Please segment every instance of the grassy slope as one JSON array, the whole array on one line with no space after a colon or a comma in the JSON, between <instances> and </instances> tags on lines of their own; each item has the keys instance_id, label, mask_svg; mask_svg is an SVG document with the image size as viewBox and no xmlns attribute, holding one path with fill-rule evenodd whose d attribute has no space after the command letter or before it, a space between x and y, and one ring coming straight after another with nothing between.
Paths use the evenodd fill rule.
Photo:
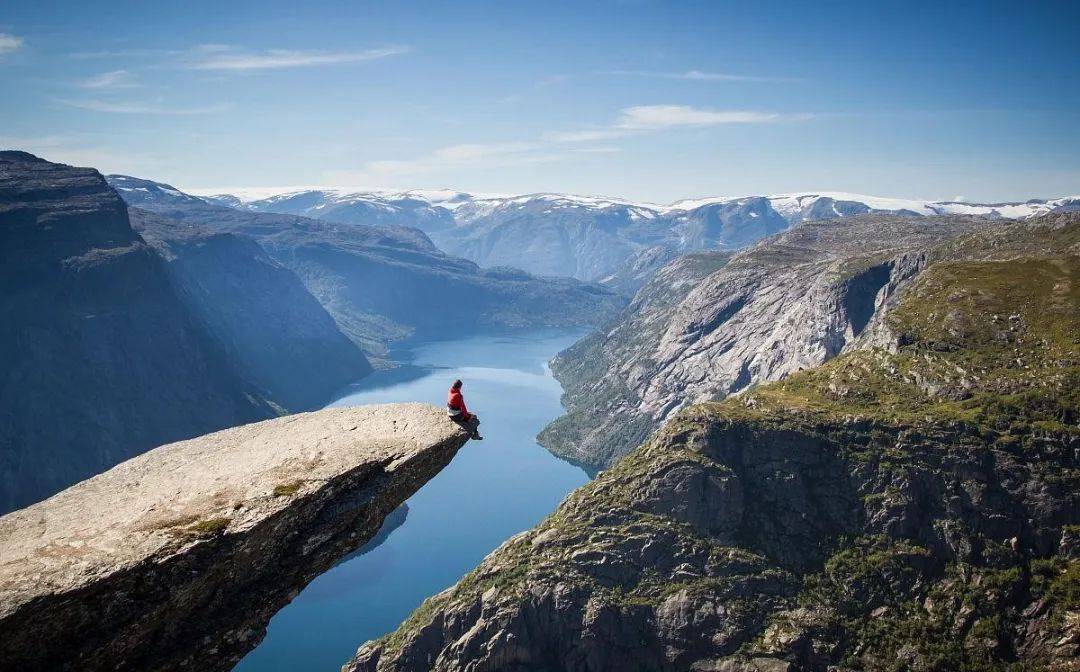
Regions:
<instances>
[{"instance_id":1,"label":"grassy slope","mask_svg":"<svg viewBox=\"0 0 1080 672\"><path fill-rule=\"evenodd\" d=\"M698 450L703 435L742 427L832 438L848 460L899 471L925 458L925 453L903 451L897 438L913 432L944 439L940 451L982 449L1012 454L1042 480L1062 484L1066 493L1080 490L1080 475L1060 449L1080 441L1080 308L1078 224L1034 231L990 239L973 238L939 254L960 260L938 262L915 283L888 319L897 347L852 352L817 368L723 401L687 408L652 439L572 495L541 525L511 540L453 588L428 600L396 631L382 640L385 662L441 612L473 602L493 588L502 598L521 596L529 585L560 582L585 588L600 602L625 610L652 608L679 590L723 595L735 621L767 623L739 647L741 655L790 657L795 646L809 647L801 655L862 669L1031 669L1011 662L1022 654L1008 648L1025 621L1039 620L1059 634L1080 628L1080 563L1061 555L1022 558L988 545L982 566L956 560L939 572L926 569L932 552L914 541L871 535L834 540L819 570L796 575L743 544L726 545L670 517L632 510L639 483L670 465L696 461L722 478L728 467ZM598 582L588 565L573 561L580 553L615 554L637 537L657 541L674 556L706 558L709 576L683 581L645 572L626 582ZM740 596L749 578L790 587L749 599ZM855 426L874 438L858 445L834 440ZM1063 533L1080 535L1075 515ZM888 490L865 495L887 500Z\"/></svg>"}]
</instances>

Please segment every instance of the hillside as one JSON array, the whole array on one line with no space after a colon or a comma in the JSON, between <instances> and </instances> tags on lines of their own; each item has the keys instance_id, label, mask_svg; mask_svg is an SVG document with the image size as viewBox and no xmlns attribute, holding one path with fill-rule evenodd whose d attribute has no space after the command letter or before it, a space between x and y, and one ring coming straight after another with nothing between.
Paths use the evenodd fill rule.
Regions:
<instances>
[{"instance_id":1,"label":"hillside","mask_svg":"<svg viewBox=\"0 0 1080 672\"><path fill-rule=\"evenodd\" d=\"M508 541L457 585L425 602L396 632L362 647L346 670L492 670L496 669L635 670L1072 670L1080 653L1080 474L1076 449L1080 442L1080 222L1073 216L976 235L934 251L941 257L910 284L882 321L877 343L733 398L687 407L651 439L569 498L543 524Z\"/></svg>"},{"instance_id":2,"label":"hillside","mask_svg":"<svg viewBox=\"0 0 1080 672\"><path fill-rule=\"evenodd\" d=\"M702 253L674 261L657 273L618 319L555 358L551 368L566 390L564 403L569 411L542 432L541 441L554 452L584 464L603 468L640 442L685 404L718 399L814 366L873 339L876 327L893 298L932 261L929 252L943 241L978 230L1013 226L970 217L920 218L864 214L846 219L807 222L731 256L720 253Z\"/></svg>"},{"instance_id":3,"label":"hillside","mask_svg":"<svg viewBox=\"0 0 1080 672\"><path fill-rule=\"evenodd\" d=\"M23 506L156 445L273 415L276 410L241 376L176 295L163 262L130 226L126 205L95 170L53 164L21 152L0 153L0 351L0 512Z\"/></svg>"},{"instance_id":4,"label":"hillside","mask_svg":"<svg viewBox=\"0 0 1080 672\"><path fill-rule=\"evenodd\" d=\"M387 343L407 337L436 338L486 330L595 325L617 312L625 302L618 294L597 285L564 278L540 278L512 268L479 268L475 263L441 253L420 230L401 226L364 226L332 223L290 215L260 213L209 203L161 184L122 176L110 176L110 181L130 204L176 220L218 232L240 233L255 238L273 259L295 273L335 320L341 330L370 356L385 363Z\"/></svg>"},{"instance_id":5,"label":"hillside","mask_svg":"<svg viewBox=\"0 0 1080 672\"><path fill-rule=\"evenodd\" d=\"M294 273L275 261L250 237L238 234L213 232L204 227L176 222L133 207L130 213L133 228L160 254L179 297L216 342L225 355L258 391L277 406L292 412L320 408L330 400L332 394L369 373L373 370L361 350L338 329L335 322Z\"/></svg>"}]
</instances>

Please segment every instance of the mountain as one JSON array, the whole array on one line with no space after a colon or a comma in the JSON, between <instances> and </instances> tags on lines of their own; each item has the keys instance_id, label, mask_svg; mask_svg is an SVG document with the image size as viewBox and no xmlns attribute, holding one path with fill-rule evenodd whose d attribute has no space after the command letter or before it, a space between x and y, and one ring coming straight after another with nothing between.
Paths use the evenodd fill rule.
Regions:
<instances>
[{"instance_id":1,"label":"mountain","mask_svg":"<svg viewBox=\"0 0 1080 672\"><path fill-rule=\"evenodd\" d=\"M362 351L339 330L333 319L294 273L272 259L250 236L216 232L197 225L180 223L137 208L129 209L132 227L160 254L179 297L223 351L261 395L283 410L295 411L312 410L324 406L334 392L370 373L372 369Z\"/></svg>"},{"instance_id":2,"label":"mountain","mask_svg":"<svg viewBox=\"0 0 1080 672\"><path fill-rule=\"evenodd\" d=\"M96 170L53 164L23 152L0 151L0 319L0 511L20 507L162 443L272 416L275 411L241 375L176 294L163 261L130 226L127 207Z\"/></svg>"},{"instance_id":3,"label":"mountain","mask_svg":"<svg viewBox=\"0 0 1080 672\"><path fill-rule=\"evenodd\" d=\"M683 405L718 399L820 364L871 339L891 300L932 261L928 251L948 239L995 226L987 220L968 217L907 217L891 215L861 215L843 219L809 221L737 253L704 252L679 259L658 271L619 318L559 355L552 361L552 371L564 386L567 412L542 432L540 441L555 453L592 467L605 467L648 436Z\"/></svg>"},{"instance_id":4,"label":"mountain","mask_svg":"<svg viewBox=\"0 0 1080 672\"><path fill-rule=\"evenodd\" d=\"M776 672L843 670L1073 670L1080 653L1076 624L1080 606L1080 428L1080 215L1053 215L1032 222L973 230L961 219L949 240L930 245L916 231L891 238L897 249L887 252L871 239L860 247L873 264L839 265L824 257L811 273L806 256L825 256L809 243L843 240L832 228L814 225L781 245L765 243L755 253L793 258L804 281L824 291L846 275L851 301L846 314L875 335L861 347L742 394L686 407L650 439L568 498L546 521L506 542L456 585L425 601L396 631L362 646L345 671L574 670ZM794 310L827 344L852 328L836 329L837 312ZM885 315L862 313L884 273L888 269ZM879 216L851 221L886 231L904 220ZM744 267L753 251L729 260L704 281ZM903 283L896 282L903 263L922 269ZM679 279L695 273L672 265L661 271ZM905 262L895 253L913 242Z\"/></svg>"},{"instance_id":5,"label":"mountain","mask_svg":"<svg viewBox=\"0 0 1080 672\"><path fill-rule=\"evenodd\" d=\"M132 177L109 176L110 183L132 205L184 223L197 225L211 231L234 233L254 237L271 258L296 274L336 321L338 327L376 361L385 360L388 342L409 336L437 338L483 330L546 326L580 326L596 324L616 313L625 303L619 295L601 286L565 278L540 278L512 268L481 268L473 262L442 253L421 230L404 226L343 224L297 216L241 210L185 194L169 186Z\"/></svg>"},{"instance_id":6,"label":"mountain","mask_svg":"<svg viewBox=\"0 0 1080 672\"><path fill-rule=\"evenodd\" d=\"M628 260L657 245L678 252L702 249L734 250L803 221L877 213L911 216L974 215L995 218L1023 218L1080 208L1080 197L991 204L882 198L834 192L695 199L661 205L616 199L558 194L535 194L519 196L474 195L452 191L386 191L310 188L273 193L269 190L250 190L207 198L257 212L280 212L347 224L402 224L422 229L442 250L467 258L483 266L507 265L544 275L558 275L600 281L619 273Z\"/></svg>"}]
</instances>

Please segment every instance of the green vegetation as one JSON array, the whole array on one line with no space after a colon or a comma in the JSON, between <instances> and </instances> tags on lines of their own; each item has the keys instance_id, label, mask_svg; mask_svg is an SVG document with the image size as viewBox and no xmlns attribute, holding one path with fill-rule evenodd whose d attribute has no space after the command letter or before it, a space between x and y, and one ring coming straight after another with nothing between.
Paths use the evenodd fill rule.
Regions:
<instances>
[{"instance_id":1,"label":"green vegetation","mask_svg":"<svg viewBox=\"0 0 1080 672\"><path fill-rule=\"evenodd\" d=\"M231 518L227 517L217 517L199 521L183 527L174 527L170 529L171 533L180 538L187 540L209 539L217 536L225 532L231 522Z\"/></svg>"},{"instance_id":2,"label":"green vegetation","mask_svg":"<svg viewBox=\"0 0 1080 672\"><path fill-rule=\"evenodd\" d=\"M776 415L799 414L814 422L832 418L861 418L903 426L962 425L998 447L1022 449L1037 445L1039 437L1047 433L1076 433L1080 409L1080 257L1066 257L985 262L942 262L925 272L889 316L888 323L900 343L895 353L876 348L856 351L772 385L760 387L742 398L731 398L711 405L713 413L734 419L776 420Z\"/></svg>"},{"instance_id":3,"label":"green vegetation","mask_svg":"<svg viewBox=\"0 0 1080 672\"><path fill-rule=\"evenodd\" d=\"M1080 257L1062 255L1061 239L1080 246L1080 225L1045 232L1016 227L947 251L907 289L886 319L895 344L849 352L820 367L724 400L687 407L648 440L570 496L538 527L508 542L453 588L426 601L399 629L382 640L385 660L392 660L406 642L454 641L479 610L511 615L535 595L562 587L560 612L571 632L586 615L614 609L633 646L639 633L654 628L672 662L687 642L722 642L710 656L778 657L817 669L1007 671L1042 669L1070 655L1061 643L1080 612L1080 562L1062 557L1031 557L1056 545L1062 514L1080 484L1071 447L1080 437ZM714 530L680 507L698 502L702 507L727 507L728 486L743 493L729 501L746 511L728 529ZM836 501L854 503L851 517L825 520ZM618 391L584 413L607 414L620 400ZM783 555L783 544L799 545L798 563ZM450 630L438 636L420 632L435 623ZM580 438L582 428L570 422L564 437ZM685 607L695 614L685 623L677 613ZM710 621L714 607L722 615L720 627ZM1076 525L1064 527L1066 536L1080 533ZM843 272L860 273L866 268L854 264Z\"/></svg>"},{"instance_id":4,"label":"green vegetation","mask_svg":"<svg viewBox=\"0 0 1080 672\"><path fill-rule=\"evenodd\" d=\"M1080 561L1056 556L1050 558L1036 560L1031 565L1031 589L1033 594L1045 599L1058 612L1080 612Z\"/></svg>"},{"instance_id":5,"label":"green vegetation","mask_svg":"<svg viewBox=\"0 0 1080 672\"><path fill-rule=\"evenodd\" d=\"M290 497L296 494L305 482L301 479L300 479L276 485L273 490L272 493L274 497Z\"/></svg>"}]
</instances>

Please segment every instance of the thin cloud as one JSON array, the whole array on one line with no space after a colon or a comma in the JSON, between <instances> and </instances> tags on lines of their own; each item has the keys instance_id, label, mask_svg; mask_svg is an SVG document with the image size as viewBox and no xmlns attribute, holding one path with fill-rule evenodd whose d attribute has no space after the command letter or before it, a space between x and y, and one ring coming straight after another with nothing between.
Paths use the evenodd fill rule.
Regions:
<instances>
[{"instance_id":1,"label":"thin cloud","mask_svg":"<svg viewBox=\"0 0 1080 672\"><path fill-rule=\"evenodd\" d=\"M117 58L130 58L176 56L184 53L180 50L147 48L129 48L124 49L100 50L68 53L68 58L79 60L91 60Z\"/></svg>"},{"instance_id":2,"label":"thin cloud","mask_svg":"<svg viewBox=\"0 0 1080 672\"><path fill-rule=\"evenodd\" d=\"M417 159L372 161L366 164L360 172L347 174L350 180L377 182L390 178L410 177L469 165L490 168L530 165L566 160L575 156L613 154L622 151L619 146L590 144L676 128L720 126L727 124L761 124L810 119L814 115L741 110L715 110L676 105L650 105L624 108L608 127L574 131L548 132L531 141L462 144L443 147Z\"/></svg>"},{"instance_id":3,"label":"thin cloud","mask_svg":"<svg viewBox=\"0 0 1080 672\"><path fill-rule=\"evenodd\" d=\"M649 105L624 108L615 124L616 128L628 130L657 130L681 127L704 127L734 124L761 124L810 119L814 115L804 114L792 114L747 110L716 110L677 105Z\"/></svg>"},{"instance_id":4,"label":"thin cloud","mask_svg":"<svg viewBox=\"0 0 1080 672\"><path fill-rule=\"evenodd\" d=\"M608 146L597 146L595 147L588 147L572 149L568 151L578 154L614 154L623 152L622 147Z\"/></svg>"},{"instance_id":5,"label":"thin cloud","mask_svg":"<svg viewBox=\"0 0 1080 672\"><path fill-rule=\"evenodd\" d=\"M612 128L588 130L562 132L551 132L544 134L543 138L552 142L559 143L578 143L611 140L624 137L628 134L626 129Z\"/></svg>"},{"instance_id":6,"label":"thin cloud","mask_svg":"<svg viewBox=\"0 0 1080 672\"><path fill-rule=\"evenodd\" d=\"M103 113L126 114L185 116L212 114L223 112L231 108L231 104L226 103L200 107L170 107L157 104L150 104L135 102L111 102L93 99L83 100L58 99L57 102L69 107Z\"/></svg>"},{"instance_id":7,"label":"thin cloud","mask_svg":"<svg viewBox=\"0 0 1080 672\"><path fill-rule=\"evenodd\" d=\"M188 63L186 67L195 70L224 71L245 71L290 68L368 62L406 53L412 50L408 47L400 46L352 52L323 52L274 49L259 53L236 53L223 45L211 45L217 48L211 50L203 49L204 55Z\"/></svg>"},{"instance_id":8,"label":"thin cloud","mask_svg":"<svg viewBox=\"0 0 1080 672\"><path fill-rule=\"evenodd\" d=\"M365 165L363 175L369 178L379 178L391 176L400 177L435 172L439 170L466 165L482 165L488 167L519 166L560 160L562 156L542 151L543 145L533 142L506 142L504 143L473 143L453 145L438 149L426 156L412 160L395 160L373 161Z\"/></svg>"},{"instance_id":9,"label":"thin cloud","mask_svg":"<svg viewBox=\"0 0 1080 672\"><path fill-rule=\"evenodd\" d=\"M6 33L0 33L0 56L2 56L17 50L23 45L24 41L22 38Z\"/></svg>"},{"instance_id":10,"label":"thin cloud","mask_svg":"<svg viewBox=\"0 0 1080 672\"><path fill-rule=\"evenodd\" d=\"M500 103L505 104L517 103L525 99L528 95L568 81L570 77L566 75L557 74L559 75L549 75L538 80L526 89L506 96L499 100Z\"/></svg>"},{"instance_id":11,"label":"thin cloud","mask_svg":"<svg viewBox=\"0 0 1080 672\"><path fill-rule=\"evenodd\" d=\"M104 89L135 88L140 85L135 81L133 76L129 71L121 69L107 72L81 80L76 84L79 88L92 89Z\"/></svg>"},{"instance_id":12,"label":"thin cloud","mask_svg":"<svg viewBox=\"0 0 1080 672\"><path fill-rule=\"evenodd\" d=\"M792 82L800 80L793 78L756 76L695 70L689 70L681 72L669 72L634 70L614 70L607 73L611 75L692 81L707 82L748 82L771 83Z\"/></svg>"}]
</instances>

